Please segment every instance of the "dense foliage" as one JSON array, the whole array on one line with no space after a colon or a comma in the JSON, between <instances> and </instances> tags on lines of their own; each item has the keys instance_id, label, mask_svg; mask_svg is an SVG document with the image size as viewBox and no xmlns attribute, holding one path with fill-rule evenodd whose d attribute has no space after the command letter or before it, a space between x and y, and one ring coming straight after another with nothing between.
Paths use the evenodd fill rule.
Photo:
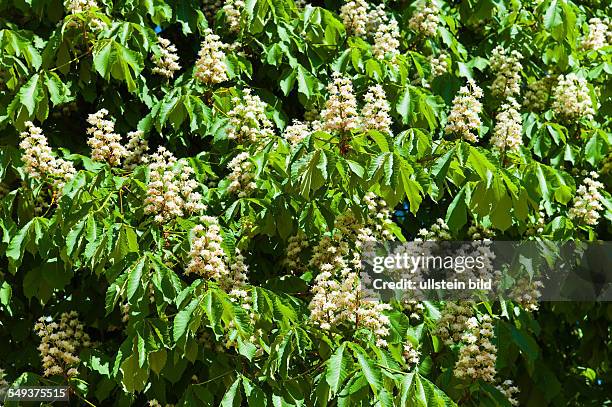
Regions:
<instances>
[{"instance_id":1,"label":"dense foliage","mask_svg":"<svg viewBox=\"0 0 612 407\"><path fill-rule=\"evenodd\" d=\"M361 246L372 240L455 239L500 239L607 240L610 236L612 201L608 190L612 174L610 118L612 111L612 8L607 0L458 0L366 2L267 0L0 0L0 385L70 385L74 405L280 406L321 405L602 406L612 402L610 368L612 304L598 303L534 303L538 284L524 280L525 301L446 303L409 301L381 305L360 299L357 274Z\"/></svg>"}]
</instances>

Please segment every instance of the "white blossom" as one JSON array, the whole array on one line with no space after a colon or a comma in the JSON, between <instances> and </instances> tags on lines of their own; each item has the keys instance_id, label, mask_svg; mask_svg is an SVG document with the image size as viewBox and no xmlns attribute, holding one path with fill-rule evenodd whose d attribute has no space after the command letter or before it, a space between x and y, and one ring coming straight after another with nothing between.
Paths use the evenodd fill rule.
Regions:
<instances>
[{"instance_id":1,"label":"white blossom","mask_svg":"<svg viewBox=\"0 0 612 407\"><path fill-rule=\"evenodd\" d=\"M243 90L243 95L242 99L238 97L232 99L234 107L228 114L230 127L228 131L228 138L239 143L255 143L260 140L273 135L273 127L272 123L267 117L265 113L266 104L256 95L252 95L250 89L247 88Z\"/></svg>"},{"instance_id":2,"label":"white blossom","mask_svg":"<svg viewBox=\"0 0 612 407\"><path fill-rule=\"evenodd\" d=\"M497 46L493 51L489 62L491 69L496 76L491 86L491 90L494 95L501 98L506 98L518 95L520 93L522 65L520 62L522 55L517 51L513 51L509 53L501 46Z\"/></svg>"},{"instance_id":3,"label":"white blossom","mask_svg":"<svg viewBox=\"0 0 612 407\"><path fill-rule=\"evenodd\" d=\"M391 21L381 23L375 32L374 37L374 43L372 47L372 54L378 59L385 59L386 55L390 55L392 60L399 54L400 41L399 43L400 33L397 21L394 19L389 20Z\"/></svg>"},{"instance_id":4,"label":"white blossom","mask_svg":"<svg viewBox=\"0 0 612 407\"><path fill-rule=\"evenodd\" d=\"M443 241L452 239L449 228L445 221L439 217L435 223L431 225L429 229L420 229L417 233L418 237L414 241Z\"/></svg>"},{"instance_id":5,"label":"white blossom","mask_svg":"<svg viewBox=\"0 0 612 407\"><path fill-rule=\"evenodd\" d=\"M109 112L105 109L102 109L97 112L89 115L87 121L91 125L87 130L88 137L87 144L92 148L91 156L94 161L105 162L112 166L116 166L120 165L122 159L127 155L127 151L121 143L121 136L115 132L115 122L106 118Z\"/></svg>"},{"instance_id":6,"label":"white blossom","mask_svg":"<svg viewBox=\"0 0 612 407\"><path fill-rule=\"evenodd\" d=\"M150 173L144 210L146 214L153 214L155 222L160 223L167 222L175 218L200 212L205 208L202 202L202 195L197 192L198 182L191 178L195 171L189 166L180 162L168 151L163 147L159 147L157 152L151 155L149 167Z\"/></svg>"},{"instance_id":7,"label":"white blossom","mask_svg":"<svg viewBox=\"0 0 612 407\"><path fill-rule=\"evenodd\" d=\"M242 13L245 7L245 2L242 0L226 0L225 4L223 7L226 17L227 22L229 26L229 30L235 32L239 31L241 25L241 21Z\"/></svg>"},{"instance_id":8,"label":"white blossom","mask_svg":"<svg viewBox=\"0 0 612 407\"><path fill-rule=\"evenodd\" d=\"M47 318L41 317L35 325L35 330L37 334L41 339L41 343L38 347L42 361L45 377L57 375L75 376L78 372L76 368L80 362L78 355L80 349L90 347L91 344L89 335L85 332L83 324L79 321L77 312L73 311L61 314L59 323L54 322L50 322Z\"/></svg>"},{"instance_id":9,"label":"white blossom","mask_svg":"<svg viewBox=\"0 0 612 407\"><path fill-rule=\"evenodd\" d=\"M312 130L308 122L304 123L294 119L291 125L290 125L285 128L284 135L285 139L293 146L298 144L313 131Z\"/></svg>"},{"instance_id":10,"label":"white blossom","mask_svg":"<svg viewBox=\"0 0 612 407\"><path fill-rule=\"evenodd\" d=\"M611 44L609 38L612 34L610 27L611 22L603 20L599 18L590 18L588 26L588 35L583 40L581 45L584 50L597 50Z\"/></svg>"},{"instance_id":11,"label":"white blossom","mask_svg":"<svg viewBox=\"0 0 612 407\"><path fill-rule=\"evenodd\" d=\"M481 318L481 322L475 317L469 318L466 324L467 329L461 338L463 345L459 352L459 359L456 364L454 369L454 373L458 378L462 378L476 380L480 379L487 382L494 382L496 373L495 363L497 350L496 346L492 344L491 340L493 336L494 328L491 322L491 317L485 314Z\"/></svg>"},{"instance_id":12,"label":"white blossom","mask_svg":"<svg viewBox=\"0 0 612 407\"><path fill-rule=\"evenodd\" d=\"M510 405L515 406L519 406L519 402L516 398L516 396L520 392L518 388L514 384L512 380L506 380L495 387L507 398Z\"/></svg>"},{"instance_id":13,"label":"white blossom","mask_svg":"<svg viewBox=\"0 0 612 407\"><path fill-rule=\"evenodd\" d=\"M472 131L478 131L481 125L480 113L482 112L482 105L479 100L483 95L482 89L472 80L468 80L467 86L461 87L458 93L453 100L453 105L445 129L445 134L457 134L466 140L474 143L478 141L478 136L472 133Z\"/></svg>"},{"instance_id":14,"label":"white blossom","mask_svg":"<svg viewBox=\"0 0 612 407\"><path fill-rule=\"evenodd\" d=\"M231 194L237 194L239 198L247 197L252 194L257 187L256 183L254 182L255 176L254 172L255 168L254 164L250 159L250 155L246 152L242 152L232 159L228 164L228 168L231 172L228 177L230 183L227 190Z\"/></svg>"},{"instance_id":15,"label":"white blossom","mask_svg":"<svg viewBox=\"0 0 612 407\"><path fill-rule=\"evenodd\" d=\"M227 262L227 256L222 247L223 241L221 234L221 229L217 219L206 215L202 220L204 224L199 224L194 227L191 232L191 243L189 255L190 260L185 271L186 274L194 274L204 278L219 282L228 276L230 272Z\"/></svg>"},{"instance_id":16,"label":"white blossom","mask_svg":"<svg viewBox=\"0 0 612 407\"><path fill-rule=\"evenodd\" d=\"M518 104L515 99L509 98L501 107L499 112L496 117L496 123L491 141L492 145L498 150L504 152L517 152L523 143L522 138L522 118L518 110L519 108Z\"/></svg>"},{"instance_id":17,"label":"white blossom","mask_svg":"<svg viewBox=\"0 0 612 407\"><path fill-rule=\"evenodd\" d=\"M420 352L415 349L414 345L410 342L406 341L403 346L403 350L402 355L407 368L411 369L415 367L419 364L420 358Z\"/></svg>"},{"instance_id":18,"label":"white blossom","mask_svg":"<svg viewBox=\"0 0 612 407\"><path fill-rule=\"evenodd\" d=\"M388 346L385 338L389 333L389 319L383 312L390 309L390 305L367 298L367 293L360 288L358 271L361 266L361 251L368 250L368 243L375 243L378 239L392 240L393 237L388 228L391 219L386 205L372 194L368 194L363 200L368 209L368 214L364 223L359 222L350 210L337 217L332 231L322 237L318 244L313 249L313 255L308 265L319 272L312 288L313 297L309 305L312 323L327 331L346 322L355 327L364 327L370 330L377 339L377 346Z\"/></svg>"},{"instance_id":19,"label":"white blossom","mask_svg":"<svg viewBox=\"0 0 612 407\"><path fill-rule=\"evenodd\" d=\"M569 212L569 217L577 221L577 222L592 226L597 225L600 217L600 211L604 210L602 203L603 198L601 194L600 190L604 189L604 185L596 179L600 176L595 172L593 171L584 179L582 184L579 187L573 201L573 205Z\"/></svg>"},{"instance_id":20,"label":"white blossom","mask_svg":"<svg viewBox=\"0 0 612 407\"><path fill-rule=\"evenodd\" d=\"M544 287L544 285L541 281L533 280L527 277L522 277L517 280L511 291L510 298L522 306L526 310L533 312L539 310L539 305L538 300L541 295L540 289Z\"/></svg>"},{"instance_id":21,"label":"white blossom","mask_svg":"<svg viewBox=\"0 0 612 407\"><path fill-rule=\"evenodd\" d=\"M368 16L369 4L364 0L355 0L345 3L340 10L340 17L347 31L351 34L357 36L365 36L367 33Z\"/></svg>"},{"instance_id":22,"label":"white blossom","mask_svg":"<svg viewBox=\"0 0 612 407\"><path fill-rule=\"evenodd\" d=\"M203 31L204 39L201 44L201 48L198 54L199 58L196 62L195 69L195 77L200 81L208 85L220 83L228 80L227 71L227 67L225 63L225 54L224 49L229 46L220 41L220 37L208 28Z\"/></svg>"},{"instance_id":23,"label":"white blossom","mask_svg":"<svg viewBox=\"0 0 612 407\"><path fill-rule=\"evenodd\" d=\"M466 329L468 319L473 316L472 303L470 302L447 302L441 313L440 319L437 322L433 334L441 339L445 345L450 346L459 342L463 333Z\"/></svg>"},{"instance_id":24,"label":"white blossom","mask_svg":"<svg viewBox=\"0 0 612 407\"><path fill-rule=\"evenodd\" d=\"M155 66L152 71L153 73L158 74L170 79L173 78L175 71L182 69L178 62L179 60L176 47L169 40L162 37L157 37L160 51L160 56L154 55L153 60Z\"/></svg>"},{"instance_id":25,"label":"white blossom","mask_svg":"<svg viewBox=\"0 0 612 407\"><path fill-rule=\"evenodd\" d=\"M66 3L66 8L70 14L88 13L94 9L100 9L99 5L96 0L68 0ZM88 21L89 27L94 30L99 30L106 29L107 27L106 23L99 19L93 18ZM73 21L71 21L70 26L76 26L77 24Z\"/></svg>"},{"instance_id":26,"label":"white blossom","mask_svg":"<svg viewBox=\"0 0 612 407\"><path fill-rule=\"evenodd\" d=\"M575 121L581 118L592 119L594 112L586 79L579 77L573 73L559 76L558 84L553 88L553 101L552 108L564 121Z\"/></svg>"},{"instance_id":27,"label":"white blossom","mask_svg":"<svg viewBox=\"0 0 612 407\"><path fill-rule=\"evenodd\" d=\"M364 130L375 130L389 134L391 134L391 128L392 120L389 114L391 109L386 97L384 90L381 85L376 85L369 87L368 91L364 97L365 102L366 102L361 112L362 116L362 123Z\"/></svg>"},{"instance_id":28,"label":"white blossom","mask_svg":"<svg viewBox=\"0 0 612 407\"><path fill-rule=\"evenodd\" d=\"M75 176L76 172L71 162L53 156L51 148L48 146L46 137L42 133L42 129L35 126L31 121L25 122L26 130L20 134L21 138L20 147L24 152L22 156L22 160L25 165L25 170L30 177L43 180L48 180L59 192L65 184Z\"/></svg>"},{"instance_id":29,"label":"white blossom","mask_svg":"<svg viewBox=\"0 0 612 407\"><path fill-rule=\"evenodd\" d=\"M147 140L144 137L144 132L139 130L127 133L128 139L128 143L126 147L126 156L123 164L125 169L132 169L141 164L149 162L146 154L149 148Z\"/></svg>"},{"instance_id":30,"label":"white blossom","mask_svg":"<svg viewBox=\"0 0 612 407\"><path fill-rule=\"evenodd\" d=\"M433 55L430 56L429 61L431 68L431 74L433 78L440 76L448 72L448 55L443 53L437 56Z\"/></svg>"},{"instance_id":31,"label":"white blossom","mask_svg":"<svg viewBox=\"0 0 612 407\"><path fill-rule=\"evenodd\" d=\"M417 8L411 17L408 24L410 29L426 37L432 37L436 35L438 26L440 21L439 14L440 10L436 3L425 0L419 3Z\"/></svg>"},{"instance_id":32,"label":"white blossom","mask_svg":"<svg viewBox=\"0 0 612 407\"><path fill-rule=\"evenodd\" d=\"M332 76L332 81L328 86L328 90L329 96L325 104L325 109L321 110L321 115L323 122L323 128L327 131L333 131L346 132L359 128L360 120L357 110L357 102L353 91L353 87L350 79L344 77L340 74L336 72Z\"/></svg>"}]
</instances>

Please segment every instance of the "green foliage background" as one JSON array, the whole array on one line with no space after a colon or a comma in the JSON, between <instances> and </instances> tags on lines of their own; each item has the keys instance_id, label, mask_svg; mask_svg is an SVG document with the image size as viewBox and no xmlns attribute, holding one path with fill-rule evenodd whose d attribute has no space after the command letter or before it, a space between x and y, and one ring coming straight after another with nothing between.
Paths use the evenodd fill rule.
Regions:
<instances>
[{"instance_id":1,"label":"green foliage background","mask_svg":"<svg viewBox=\"0 0 612 407\"><path fill-rule=\"evenodd\" d=\"M407 27L415 6L411 1L386 1L387 10L401 23L401 53L395 62L373 58L368 40L348 35L338 15L341 4L334 0L299 8L289 0L246 0L239 33L228 32L223 10L207 21L201 0L99 0L100 8L69 16L60 0L0 0L0 178L7 191L0 201L0 366L15 385L62 383L64 378L43 378L34 323L40 317L76 309L96 345L82 352L78 379L70 379L75 405L141 406L151 399L183 406L215 405L284 406L314 405L509 406L508 401L490 384L460 381L451 374L458 352L444 346L432 333L444 304L427 303L425 319L414 325L399 305L389 312L393 327L388 350L376 347L370 334L349 326L329 332L314 327L308 320L309 287L317 270L291 276L282 264L288 238L303 229L313 244L332 226L334 217L348 208L363 214L362 196L372 190L394 208L399 235L409 240L440 217L447 221L455 239L464 239L470 224L487 226L502 240L523 240L541 205L547 217L542 237L558 240L609 239L612 208L609 192L603 192L605 209L598 227L576 224L566 215L585 171L597 171L609 188L612 46L590 51L580 48L590 18L612 16L609 1L530 0L475 0L441 1L442 21L434 38L424 38ZM477 304L476 309L495 316L498 375L519 385L521 406L600 406L612 403L610 365L612 305L601 303L543 304L538 312L528 312L512 302ZM243 309L215 284L185 275L190 231L198 221L194 216L159 226L143 210L148 172L146 165L129 172L91 161L86 141L87 115L108 108L121 135L140 128L153 148L163 144L178 157L187 157L200 183L208 214L219 217L228 254L241 247L250 265L249 288L259 320L252 327ZM574 72L588 79L595 118L563 123L550 108L538 113L523 109L524 147L504 158L490 148L489 138L500 103L486 90L479 144L446 137L443 130L456 91L471 77L485 89L493 79L487 61L497 44L523 53L522 87L545 76ZM352 78L359 101L369 85L382 83L392 108L394 137L375 132L351 134L346 151L339 135L319 132L293 147L284 140L282 130L309 109L321 109L327 97L326 86L335 70ZM23 171L18 141L28 119L40 125L56 151L80 170L57 200L47 183L32 179ZM276 136L260 150L228 140L226 133L233 98L248 86L268 104L267 116L277 125ZM209 26L228 43L239 43L226 57L229 81L208 87L194 80L193 69L204 29ZM257 170L257 194L239 199L227 193L227 163L240 151L249 151ZM156 27L177 46L182 68L176 78L168 82L151 73L151 56L159 54ZM428 56L443 49L452 59L448 72L432 81ZM406 340L422 351L418 368L405 370L399 355ZM94 18L107 22L108 29L96 31L81 28ZM121 307L125 302L131 307L128 323L122 323ZM225 337L237 338L238 347L223 348ZM249 338L260 329L258 354ZM42 200L48 204L43 212L34 211ZM208 343L197 341L207 331ZM152 284L154 303L148 300Z\"/></svg>"}]
</instances>

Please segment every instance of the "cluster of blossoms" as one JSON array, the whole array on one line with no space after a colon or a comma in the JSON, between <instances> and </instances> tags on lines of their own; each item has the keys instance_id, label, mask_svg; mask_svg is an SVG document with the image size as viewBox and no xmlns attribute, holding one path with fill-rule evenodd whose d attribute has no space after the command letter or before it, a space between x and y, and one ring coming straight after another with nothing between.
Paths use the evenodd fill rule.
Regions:
<instances>
[{"instance_id":1,"label":"cluster of blossoms","mask_svg":"<svg viewBox=\"0 0 612 407\"><path fill-rule=\"evenodd\" d=\"M379 198L372 192L369 192L364 196L363 201L366 205L368 210L368 215L366 219L366 229L361 230L360 234L366 233L374 236L379 239L390 241L395 239L393 234L390 229L393 224L390 211L385 201Z\"/></svg>"},{"instance_id":2,"label":"cluster of blossoms","mask_svg":"<svg viewBox=\"0 0 612 407\"><path fill-rule=\"evenodd\" d=\"M191 246L189 254L190 260L185 270L185 274L194 274L204 278L220 281L226 277L230 272L227 263L226 254L222 247L223 239L221 235L221 229L216 217L204 216L202 220L204 224L198 224L192 229Z\"/></svg>"},{"instance_id":3,"label":"cluster of blossoms","mask_svg":"<svg viewBox=\"0 0 612 407\"><path fill-rule=\"evenodd\" d=\"M154 74L159 74L169 79L173 78L175 71L182 69L178 62L179 58L177 54L177 48L167 39L159 36L157 37L160 50L160 56L153 56L153 61L155 66L152 70Z\"/></svg>"},{"instance_id":4,"label":"cluster of blossoms","mask_svg":"<svg viewBox=\"0 0 612 407\"><path fill-rule=\"evenodd\" d=\"M232 301L239 303L241 307L249 312L249 317L254 324L257 320L257 316L252 309L252 298L245 288L248 280L248 267L243 256L240 251L236 250L232 263L228 267L228 257L222 247L223 240L220 226L216 217L204 216L200 219L203 224L196 225L191 231L191 245L189 254L190 260L185 271L186 274L194 274L205 279L216 281L221 289L227 292ZM225 348L238 347L237 338L227 334ZM230 330L236 327L233 321L229 325ZM256 343L258 338L252 337L251 342ZM206 337L202 337L205 343Z\"/></svg>"},{"instance_id":5,"label":"cluster of blossoms","mask_svg":"<svg viewBox=\"0 0 612 407\"><path fill-rule=\"evenodd\" d=\"M490 316L485 314L481 318L480 323L476 317L472 317L468 319L466 332L462 335L461 339L464 344L459 353L459 359L455 365L454 374L459 378L463 378L475 380L481 379L487 382L494 382L494 378L496 374L495 364L497 348L491 341L493 337L493 327Z\"/></svg>"},{"instance_id":6,"label":"cluster of blossoms","mask_svg":"<svg viewBox=\"0 0 612 407\"><path fill-rule=\"evenodd\" d=\"M254 181L255 175L254 173L255 165L250 159L249 153L245 152L242 152L232 159L228 164L228 168L231 172L228 177L230 183L227 190L231 194L237 194L239 198L248 197L258 187Z\"/></svg>"},{"instance_id":7,"label":"cluster of blossoms","mask_svg":"<svg viewBox=\"0 0 612 407\"><path fill-rule=\"evenodd\" d=\"M291 125L287 126L284 132L284 136L287 141L293 146L298 144L313 131L310 124L308 122L304 123L296 119L294 119Z\"/></svg>"},{"instance_id":8,"label":"cluster of blossoms","mask_svg":"<svg viewBox=\"0 0 612 407\"><path fill-rule=\"evenodd\" d=\"M96 0L69 0L66 5L67 10L71 14L75 14L86 13L93 9L99 9L99 6ZM106 23L99 19L94 18L89 21L89 27L94 30L99 30L106 29L107 27ZM75 26L76 24L73 20L70 25Z\"/></svg>"},{"instance_id":9,"label":"cluster of blossoms","mask_svg":"<svg viewBox=\"0 0 612 407\"><path fill-rule=\"evenodd\" d=\"M408 24L410 29L426 37L432 37L436 35L438 26L440 22L439 14L440 10L438 6L434 2L426 1L421 2L410 19Z\"/></svg>"},{"instance_id":10,"label":"cluster of blossoms","mask_svg":"<svg viewBox=\"0 0 612 407\"><path fill-rule=\"evenodd\" d=\"M483 95L482 89L472 80L468 80L467 86L461 87L457 95L453 100L453 105L445 129L445 134L456 134L461 136L467 141L474 142L478 142L478 136L472 133L473 130L478 131L481 125L480 113L482 112L482 105L479 100Z\"/></svg>"},{"instance_id":11,"label":"cluster of blossoms","mask_svg":"<svg viewBox=\"0 0 612 407\"><path fill-rule=\"evenodd\" d=\"M406 299L408 298L402 300L402 307L404 311L408 316L411 321L418 321L422 320L425 311L425 307L423 303L419 301L412 299Z\"/></svg>"},{"instance_id":12,"label":"cluster of blossoms","mask_svg":"<svg viewBox=\"0 0 612 407\"><path fill-rule=\"evenodd\" d=\"M243 90L243 98L235 97L232 100L234 107L228 114L230 127L228 131L228 138L234 140L239 143L244 143L246 142L255 143L259 140L273 135L273 127L272 123L267 117L265 113L266 104L256 95L251 95L251 90L247 88Z\"/></svg>"},{"instance_id":13,"label":"cluster of blossoms","mask_svg":"<svg viewBox=\"0 0 612 407\"><path fill-rule=\"evenodd\" d=\"M367 30L369 6L366 0L355 0L345 3L340 10L340 16L347 31L353 35L358 36L364 36L367 34Z\"/></svg>"},{"instance_id":14,"label":"cluster of blossoms","mask_svg":"<svg viewBox=\"0 0 612 407\"><path fill-rule=\"evenodd\" d=\"M481 224L472 224L467 231L467 235L469 240L476 241L487 241L494 237L495 233L494 231L486 227Z\"/></svg>"},{"instance_id":15,"label":"cluster of blossoms","mask_svg":"<svg viewBox=\"0 0 612 407\"><path fill-rule=\"evenodd\" d=\"M431 74L433 78L440 76L448 72L448 55L443 53L437 56L433 55L430 56L429 61L431 68Z\"/></svg>"},{"instance_id":16,"label":"cluster of blossoms","mask_svg":"<svg viewBox=\"0 0 612 407\"><path fill-rule=\"evenodd\" d=\"M541 206L537 213L531 217L528 228L526 232L526 236L540 236L544 231L546 224L546 215Z\"/></svg>"},{"instance_id":17,"label":"cluster of blossoms","mask_svg":"<svg viewBox=\"0 0 612 407\"><path fill-rule=\"evenodd\" d=\"M221 41L220 37L213 33L212 29L206 28L203 34L204 38L201 44L201 48L198 54L199 57L195 65L195 77L200 81L208 85L220 83L228 80L224 49L229 46Z\"/></svg>"},{"instance_id":18,"label":"cluster of blossoms","mask_svg":"<svg viewBox=\"0 0 612 407\"><path fill-rule=\"evenodd\" d=\"M300 255L309 247L309 243L307 237L303 231L299 230L297 234L289 237L287 243L286 256L284 263L288 270L295 275L299 275L307 270L301 259Z\"/></svg>"},{"instance_id":19,"label":"cluster of blossoms","mask_svg":"<svg viewBox=\"0 0 612 407\"><path fill-rule=\"evenodd\" d=\"M612 37L612 23L608 21L605 21L599 18L592 18L589 20L588 31L588 35L582 40L582 48L586 50L597 50L605 46L609 45Z\"/></svg>"},{"instance_id":20,"label":"cluster of blossoms","mask_svg":"<svg viewBox=\"0 0 612 407\"><path fill-rule=\"evenodd\" d=\"M428 229L423 228L418 231L418 238L415 239L415 241L440 241L451 240L451 236L450 231L448 226L444 220L439 217L434 224Z\"/></svg>"},{"instance_id":21,"label":"cluster of blossoms","mask_svg":"<svg viewBox=\"0 0 612 407\"><path fill-rule=\"evenodd\" d=\"M68 11L72 14L76 14L86 12L93 8L99 8L96 0L69 0L66 6Z\"/></svg>"},{"instance_id":22,"label":"cluster of blossoms","mask_svg":"<svg viewBox=\"0 0 612 407\"><path fill-rule=\"evenodd\" d=\"M491 86L492 94L498 97L507 98L520 94L522 64L520 62L522 55L517 51L513 51L509 53L501 46L497 46L492 52L490 60L490 66L493 72L496 76Z\"/></svg>"},{"instance_id":23,"label":"cluster of blossoms","mask_svg":"<svg viewBox=\"0 0 612 407\"><path fill-rule=\"evenodd\" d=\"M418 365L420 360L420 353L414 346L410 341L406 341L403 346L403 350L402 355L407 369L411 369Z\"/></svg>"},{"instance_id":24,"label":"cluster of blossoms","mask_svg":"<svg viewBox=\"0 0 612 407\"><path fill-rule=\"evenodd\" d=\"M579 77L573 73L559 76L558 84L553 89L553 99L552 109L563 119L567 121L573 121L581 118L592 119L595 112L593 108L586 79Z\"/></svg>"},{"instance_id":25,"label":"cluster of blossoms","mask_svg":"<svg viewBox=\"0 0 612 407\"><path fill-rule=\"evenodd\" d=\"M569 212L569 217L585 224L593 226L598 224L600 216L600 211L603 210L602 201L603 198L600 192L605 186L597 180L599 176L596 172L592 171L584 180L577 190L576 195L573 200L573 205Z\"/></svg>"},{"instance_id":26,"label":"cluster of blossoms","mask_svg":"<svg viewBox=\"0 0 612 407\"><path fill-rule=\"evenodd\" d=\"M123 164L125 169L133 169L137 166L148 162L148 158L146 154L149 148L147 140L144 137L144 133L139 130L127 133L128 139L128 143L126 147L126 156Z\"/></svg>"},{"instance_id":27,"label":"cluster of blossoms","mask_svg":"<svg viewBox=\"0 0 612 407\"><path fill-rule=\"evenodd\" d=\"M546 109L550 97L552 86L555 81L553 76L547 76L543 78L532 82L528 85L523 102L524 106L533 111L542 111Z\"/></svg>"},{"instance_id":28,"label":"cluster of blossoms","mask_svg":"<svg viewBox=\"0 0 612 407\"><path fill-rule=\"evenodd\" d=\"M389 20L385 8L385 4L382 2L375 7L370 9L369 10L367 20L366 28L369 35L375 35L375 33L378 29L380 25L387 23Z\"/></svg>"},{"instance_id":29,"label":"cluster of blossoms","mask_svg":"<svg viewBox=\"0 0 612 407\"><path fill-rule=\"evenodd\" d=\"M361 265L360 249L365 249L368 243L381 239L392 239L386 226L390 220L385 207L377 202L373 196L368 196L368 216L364 223L358 222L354 215L349 211L337 217L331 233L322 237L317 246L313 247L313 255L310 261L310 266L319 271L312 289L313 297L309 305L313 323L327 330L346 322L354 326L367 328L376 336L378 346L387 346L385 338L389 333L389 319L383 312L390 309L390 305L363 298L365 294L360 288L359 277L356 271ZM379 218L374 212L382 214ZM358 250L351 250L354 246Z\"/></svg>"},{"instance_id":30,"label":"cluster of blossoms","mask_svg":"<svg viewBox=\"0 0 612 407\"><path fill-rule=\"evenodd\" d=\"M509 403L513 406L519 406L519 402L516 398L516 395L518 395L519 391L518 387L515 386L512 380L506 380L495 387L507 398Z\"/></svg>"},{"instance_id":31,"label":"cluster of blossoms","mask_svg":"<svg viewBox=\"0 0 612 407\"><path fill-rule=\"evenodd\" d=\"M150 176L144 210L146 214L154 214L156 222L163 223L182 216L199 212L204 209L201 195L195 191L198 186L198 182L190 177L195 173L189 165L177 165L177 159L163 147L159 147L158 151L150 156Z\"/></svg>"},{"instance_id":32,"label":"cluster of blossoms","mask_svg":"<svg viewBox=\"0 0 612 407\"><path fill-rule=\"evenodd\" d=\"M537 311L539 308L538 300L541 295L540 289L544 287L543 283L540 281L533 281L526 277L524 277L517 280L510 296L527 311Z\"/></svg>"},{"instance_id":33,"label":"cluster of blossoms","mask_svg":"<svg viewBox=\"0 0 612 407\"><path fill-rule=\"evenodd\" d=\"M44 370L44 376L63 375L71 377L77 375L78 371L76 367L80 361L77 355L80 349L89 347L91 344L89 335L84 332L84 326L78 319L78 315L76 311L68 313L62 313L59 324L55 322L49 322L42 316L35 325L35 330L37 334L41 339L41 343L38 348L42 359Z\"/></svg>"},{"instance_id":34,"label":"cluster of blossoms","mask_svg":"<svg viewBox=\"0 0 612 407\"><path fill-rule=\"evenodd\" d=\"M112 166L116 166L120 165L122 159L127 155L127 151L121 143L121 136L115 132L115 121L106 119L106 117L109 113L106 109L102 109L97 112L89 115L87 121L92 126L87 129L87 134L91 136L88 138L87 143L92 149L91 156L94 161L105 162Z\"/></svg>"},{"instance_id":35,"label":"cluster of blossoms","mask_svg":"<svg viewBox=\"0 0 612 407\"><path fill-rule=\"evenodd\" d=\"M386 21L379 25L374 35L374 43L372 47L372 52L375 58L384 60L386 55L391 55L392 61L399 52L400 43L399 41L400 33L398 24L396 20L392 18L387 23Z\"/></svg>"},{"instance_id":36,"label":"cluster of blossoms","mask_svg":"<svg viewBox=\"0 0 612 407\"><path fill-rule=\"evenodd\" d=\"M229 26L229 30L235 32L239 31L241 22L242 13L245 7L245 2L242 0L227 0L223 6L223 10L225 13L227 22Z\"/></svg>"},{"instance_id":37,"label":"cluster of blossoms","mask_svg":"<svg viewBox=\"0 0 612 407\"><path fill-rule=\"evenodd\" d=\"M362 122L364 130L376 130L381 132L390 134L392 121L389 113L391 109L382 86L378 85L370 86L364 97L365 104L361 112L362 114Z\"/></svg>"},{"instance_id":38,"label":"cluster of blossoms","mask_svg":"<svg viewBox=\"0 0 612 407\"><path fill-rule=\"evenodd\" d=\"M344 77L339 73L335 72L332 76L333 80L328 86L329 96L324 108L321 112L321 116L324 130L329 131L347 132L358 128L360 124L360 120L357 109L357 102L353 91L353 87L350 79Z\"/></svg>"},{"instance_id":39,"label":"cluster of blossoms","mask_svg":"<svg viewBox=\"0 0 612 407\"><path fill-rule=\"evenodd\" d=\"M491 141L492 145L501 152L511 151L509 152L517 152L523 143L522 136L522 118L519 112L519 106L514 98L509 98L501 107L500 111L496 117L496 123Z\"/></svg>"},{"instance_id":40,"label":"cluster of blossoms","mask_svg":"<svg viewBox=\"0 0 612 407\"><path fill-rule=\"evenodd\" d=\"M433 333L434 335L439 337L445 345L450 346L458 343L467 327L468 319L473 316L472 304L469 302L447 302L443 310Z\"/></svg>"},{"instance_id":41,"label":"cluster of blossoms","mask_svg":"<svg viewBox=\"0 0 612 407\"><path fill-rule=\"evenodd\" d=\"M251 299L246 290L245 287L248 281L248 275L249 271L245 259L240 250L236 249L233 260L230 266L230 272L226 278L221 280L221 287L226 290L231 297L233 301L239 301L244 309L251 310ZM255 318L254 314L250 314L251 319Z\"/></svg>"},{"instance_id":42,"label":"cluster of blossoms","mask_svg":"<svg viewBox=\"0 0 612 407\"><path fill-rule=\"evenodd\" d=\"M25 123L27 130L21 133L21 138L20 147L24 152L22 159L25 165L25 170L29 176L38 179L48 178L53 186L56 190L61 190L66 182L73 178L76 172L71 162L53 156L51 148L48 146L46 137L42 133L42 129L29 122Z\"/></svg>"}]
</instances>

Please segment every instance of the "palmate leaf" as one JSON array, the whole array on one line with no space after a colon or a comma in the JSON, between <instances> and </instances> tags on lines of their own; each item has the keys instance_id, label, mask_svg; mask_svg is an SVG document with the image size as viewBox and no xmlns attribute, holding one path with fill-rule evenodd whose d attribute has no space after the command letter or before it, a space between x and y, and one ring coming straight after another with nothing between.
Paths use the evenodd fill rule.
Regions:
<instances>
[{"instance_id":1,"label":"palmate leaf","mask_svg":"<svg viewBox=\"0 0 612 407\"><path fill-rule=\"evenodd\" d=\"M97 42L93 52L93 61L95 69L104 79L109 80L111 77L115 79L125 81L129 91L134 92L137 88L135 80L139 75L144 67L142 55L128 48L112 39L102 40Z\"/></svg>"},{"instance_id":2,"label":"palmate leaf","mask_svg":"<svg viewBox=\"0 0 612 407\"><path fill-rule=\"evenodd\" d=\"M328 168L331 168L331 164L326 153L322 150L316 150L305 155L296 161L291 166L291 178L292 182L297 188L301 196L308 200L314 192L323 186L329 175Z\"/></svg>"},{"instance_id":3,"label":"palmate leaf","mask_svg":"<svg viewBox=\"0 0 612 407\"><path fill-rule=\"evenodd\" d=\"M7 112L13 119L17 123L22 123L28 120L37 119L42 122L48 117L51 102L55 106L60 105L72 99L70 88L62 82L58 75L53 72L45 72L41 74L36 73L29 78L27 82L23 84L7 108Z\"/></svg>"}]
</instances>

